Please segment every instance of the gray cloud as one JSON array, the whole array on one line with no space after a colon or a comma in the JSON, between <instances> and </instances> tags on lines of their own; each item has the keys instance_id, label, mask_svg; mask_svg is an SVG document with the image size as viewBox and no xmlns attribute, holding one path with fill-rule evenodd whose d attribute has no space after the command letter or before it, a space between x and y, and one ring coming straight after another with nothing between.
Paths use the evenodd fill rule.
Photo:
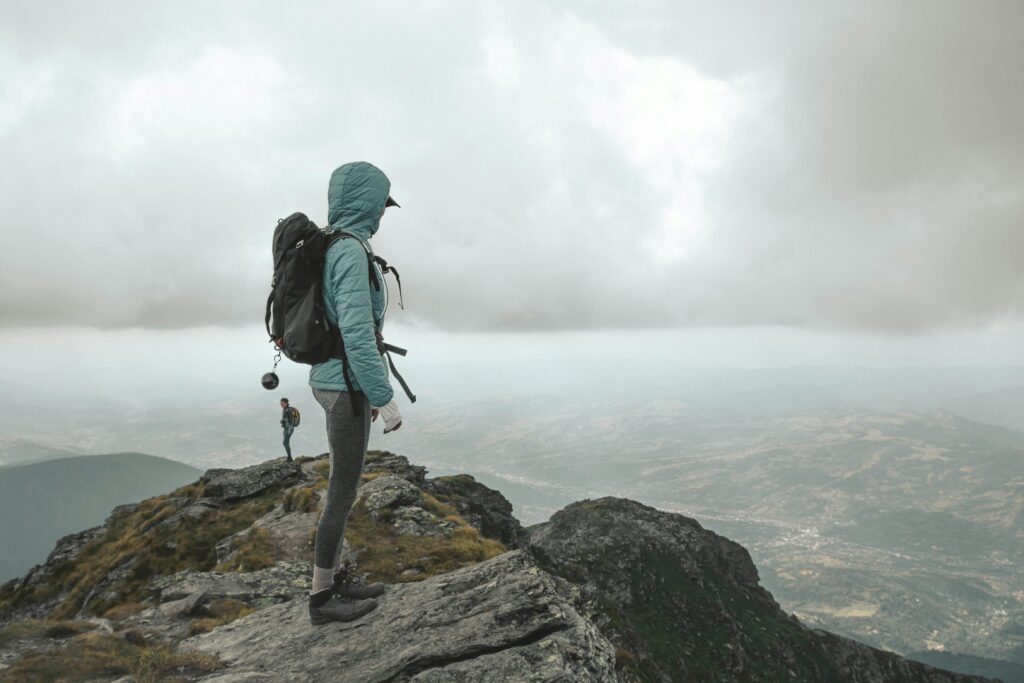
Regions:
<instances>
[{"instance_id":1,"label":"gray cloud","mask_svg":"<svg viewBox=\"0 0 1024 683\"><path fill-rule=\"evenodd\" d=\"M299 209L322 221L327 177L336 164L365 157L385 169L404 208L387 214L376 247L402 270L408 308L395 318L450 329L548 329L733 324L776 324L892 331L978 326L1024 314L1024 128L1024 93L1019 74L1024 47L1013 33L1024 19L1020 3L750 4L647 2L637 6L522 3L410 3L400 11L330 5L238 11L226 5L180 3L156 9L130 3L82 4L52 5L0 8L0 151L6 163L1 189L0 326L70 323L107 327L253 323L259 320L268 279L270 234L277 218Z\"/></svg>"}]
</instances>

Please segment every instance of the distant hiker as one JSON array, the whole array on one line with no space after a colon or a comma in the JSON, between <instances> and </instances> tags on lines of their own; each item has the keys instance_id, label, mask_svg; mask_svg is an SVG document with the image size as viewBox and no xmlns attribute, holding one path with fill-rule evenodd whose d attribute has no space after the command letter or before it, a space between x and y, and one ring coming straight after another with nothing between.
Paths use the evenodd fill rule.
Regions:
<instances>
[{"instance_id":1,"label":"distant hiker","mask_svg":"<svg viewBox=\"0 0 1024 683\"><path fill-rule=\"evenodd\" d=\"M291 407L287 398L281 398L280 403L282 410L282 415L280 423L283 430L283 444L287 455L286 462L293 462L292 454L290 446L290 440L295 428L299 423L299 411L295 408Z\"/></svg>"},{"instance_id":2,"label":"distant hiker","mask_svg":"<svg viewBox=\"0 0 1024 683\"><path fill-rule=\"evenodd\" d=\"M399 205L390 196L390 182L380 169L364 161L342 165L333 172L329 184L329 227L342 232L346 238L334 241L326 251L323 272L323 298L327 322L340 328L344 355L312 366L309 381L315 397L326 413L331 468L326 498L315 536L315 563L309 609L312 624L355 620L378 606L374 598L385 592L383 584L360 585L351 581L347 570L337 570L347 518L355 500L367 450L371 422L383 418L385 435L402 427L402 417L394 399L381 334L387 302L387 288L379 286L388 267L375 259L369 241L376 232L387 207ZM331 600L332 594L357 601L348 603Z\"/></svg>"}]
</instances>

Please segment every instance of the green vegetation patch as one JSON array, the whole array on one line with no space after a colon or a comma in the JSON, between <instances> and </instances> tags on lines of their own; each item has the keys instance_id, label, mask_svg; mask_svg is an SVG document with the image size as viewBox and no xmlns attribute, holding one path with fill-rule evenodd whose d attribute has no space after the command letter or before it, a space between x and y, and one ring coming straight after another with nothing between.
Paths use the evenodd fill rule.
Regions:
<instances>
[{"instance_id":1,"label":"green vegetation patch","mask_svg":"<svg viewBox=\"0 0 1024 683\"><path fill-rule=\"evenodd\" d=\"M96 625L88 622L68 620L60 621L48 621L32 619L11 623L0 629L0 645L16 640L42 638L40 637L50 638L55 640L70 637L96 629Z\"/></svg>"},{"instance_id":2,"label":"green vegetation patch","mask_svg":"<svg viewBox=\"0 0 1024 683\"><path fill-rule=\"evenodd\" d=\"M230 599L222 599L213 602L208 608L209 616L193 620L190 625L190 636L211 631L216 628L234 621L255 612L254 608L241 601Z\"/></svg>"},{"instance_id":3,"label":"green vegetation patch","mask_svg":"<svg viewBox=\"0 0 1024 683\"><path fill-rule=\"evenodd\" d=\"M620 645L617 660L620 669L643 681L662 681L667 674L674 680L719 680L723 671L733 670L738 674L736 680L757 681L793 680L798 681L832 680L838 673L813 635L779 611L767 596L749 591L706 567L699 583L681 571L677 560L668 555L652 554L629 571L633 599L630 605L601 600L599 606ZM796 654L795 676L787 672L792 666L778 655L781 644Z\"/></svg>"},{"instance_id":4,"label":"green vegetation patch","mask_svg":"<svg viewBox=\"0 0 1024 683\"><path fill-rule=\"evenodd\" d=\"M262 528L251 528L248 532L232 541L233 554L229 561L216 565L214 570L221 571L249 572L274 566L276 550L270 532Z\"/></svg>"},{"instance_id":5,"label":"green vegetation patch","mask_svg":"<svg viewBox=\"0 0 1024 683\"><path fill-rule=\"evenodd\" d=\"M437 477L435 481L446 483L457 493L465 496L470 494L478 485L476 481L471 475L465 474L459 474Z\"/></svg>"},{"instance_id":6,"label":"green vegetation patch","mask_svg":"<svg viewBox=\"0 0 1024 683\"><path fill-rule=\"evenodd\" d=\"M331 466L330 463L329 458L325 458L325 459L315 464L312 468L318 479L318 482L322 484L326 484L329 478Z\"/></svg>"},{"instance_id":7,"label":"green vegetation patch","mask_svg":"<svg viewBox=\"0 0 1024 683\"><path fill-rule=\"evenodd\" d=\"M168 645L139 646L112 635L90 632L75 636L65 647L45 651L28 653L3 672L5 677L16 681L37 682L61 681L65 682L92 681L99 677L130 675L139 683L162 681L189 680L195 675L212 672L223 667L222 663L214 656L192 652L177 652Z\"/></svg>"},{"instance_id":8,"label":"green vegetation patch","mask_svg":"<svg viewBox=\"0 0 1024 683\"><path fill-rule=\"evenodd\" d=\"M311 486L307 487L295 487L287 491L282 500L282 504L285 511L290 513L295 511L307 513L316 511L319 501L319 497L316 492L317 486Z\"/></svg>"},{"instance_id":9,"label":"green vegetation patch","mask_svg":"<svg viewBox=\"0 0 1024 683\"><path fill-rule=\"evenodd\" d=\"M350 546L358 552L358 569L369 573L370 579L394 583L416 581L481 562L506 552L505 546L498 541L484 537L457 514L445 515L446 519L457 525L451 537L399 535L390 524L371 518L361 501L353 509L346 532ZM432 504L426 494L425 498L429 510L446 513L455 509L450 505L434 499ZM414 574L402 576L405 570L415 570Z\"/></svg>"}]
</instances>

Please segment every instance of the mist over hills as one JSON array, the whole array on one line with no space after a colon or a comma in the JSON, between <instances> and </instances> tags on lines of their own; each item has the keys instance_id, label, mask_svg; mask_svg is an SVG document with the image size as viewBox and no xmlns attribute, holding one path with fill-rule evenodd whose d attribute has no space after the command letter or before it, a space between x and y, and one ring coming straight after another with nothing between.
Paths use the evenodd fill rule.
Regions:
<instances>
[{"instance_id":1,"label":"mist over hills","mask_svg":"<svg viewBox=\"0 0 1024 683\"><path fill-rule=\"evenodd\" d=\"M65 457L72 457L87 454L69 446L55 447L31 441L25 439L0 437L0 467L55 459Z\"/></svg>"},{"instance_id":2,"label":"mist over hills","mask_svg":"<svg viewBox=\"0 0 1024 683\"><path fill-rule=\"evenodd\" d=\"M136 453L117 453L104 455L84 455L0 468L0 517L4 522L0 527L0 582L26 572L32 565L43 562L59 537L101 523L115 506L140 500L178 487L195 479L201 471L186 465L163 458Z\"/></svg>"},{"instance_id":3,"label":"mist over hills","mask_svg":"<svg viewBox=\"0 0 1024 683\"><path fill-rule=\"evenodd\" d=\"M913 367L879 368L828 366L801 366L755 369L692 366L656 358L631 362L628 373L620 364L570 357L553 362L535 360L511 373L502 365L492 366L470 357L460 364L443 363L415 369L415 387L421 400L411 412L427 411L422 420L409 420L403 434L458 428L463 411L497 411L496 415L512 422L551 409L563 413L571 407L613 415L639 401L679 401L693 414L716 416L811 414L841 410L909 411L917 413L944 408L974 420L1014 428L1024 381L1024 367ZM311 396L301 366L288 366L279 392L264 392L251 373L214 375L174 385L172 392L164 382L120 380L73 387L55 397L41 382L20 382L17 391L0 396L0 436L34 442L53 449L96 453L128 450L151 453L201 467L247 465L280 455L277 396L288 395L315 420L319 408ZM292 443L310 453L323 452L323 435L307 421ZM465 448L455 443L449 462L454 466Z\"/></svg>"},{"instance_id":4,"label":"mist over hills","mask_svg":"<svg viewBox=\"0 0 1024 683\"><path fill-rule=\"evenodd\" d=\"M948 402L947 407L952 411L965 417L1013 429L1024 432L1024 387L1010 387L958 398Z\"/></svg>"}]
</instances>

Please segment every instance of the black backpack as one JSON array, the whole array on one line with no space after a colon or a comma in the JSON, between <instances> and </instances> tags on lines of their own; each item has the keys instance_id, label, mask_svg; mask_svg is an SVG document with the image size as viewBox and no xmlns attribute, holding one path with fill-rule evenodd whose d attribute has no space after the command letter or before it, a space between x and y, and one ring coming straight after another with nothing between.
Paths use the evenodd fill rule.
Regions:
<instances>
[{"instance_id":1,"label":"black backpack","mask_svg":"<svg viewBox=\"0 0 1024 683\"><path fill-rule=\"evenodd\" d=\"M274 233L272 246L274 265L274 273L266 307L265 323L267 332L276 350L295 362L314 365L336 358L342 361L343 376L350 393L352 388L348 362L340 331L327 320L323 302L323 270L326 251L336 240L357 237L343 231L322 230L303 213L297 212L279 221ZM394 365L390 353L407 354L406 350L387 344L378 335L378 348L387 358L391 370L412 402L416 400ZM381 286L374 263L380 264L382 273L392 272L401 287L397 271L381 258L375 257L366 249L371 286L379 290Z\"/></svg>"},{"instance_id":2,"label":"black backpack","mask_svg":"<svg viewBox=\"0 0 1024 683\"><path fill-rule=\"evenodd\" d=\"M272 249L274 264L274 272L266 308L265 327L276 348L292 361L312 365L324 362L343 353L343 346L336 328L329 324L323 306L323 268L326 251L333 241L342 237L341 233L329 233L321 230L302 213L295 213L285 219L280 220L274 232Z\"/></svg>"}]
</instances>

